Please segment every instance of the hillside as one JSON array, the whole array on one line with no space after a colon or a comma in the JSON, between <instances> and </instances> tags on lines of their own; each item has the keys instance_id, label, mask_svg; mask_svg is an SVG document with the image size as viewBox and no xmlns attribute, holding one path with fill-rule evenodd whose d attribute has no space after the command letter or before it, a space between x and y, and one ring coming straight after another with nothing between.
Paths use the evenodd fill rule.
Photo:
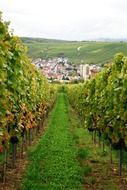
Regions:
<instances>
[{"instance_id":1,"label":"hillside","mask_svg":"<svg viewBox=\"0 0 127 190\"><path fill-rule=\"evenodd\" d=\"M35 58L39 57L44 58L49 58L63 56L68 57L70 62L74 63L75 64L85 63L94 64L103 64L111 61L116 53L121 52L125 54L126 56L127 48L127 42L99 42L91 41L93 42L88 41L84 41L80 42L74 41L75 42L69 41L55 40L36 38L28 38L24 37L26 38L22 38L22 40L28 48L28 54L31 58Z\"/></svg>"}]
</instances>

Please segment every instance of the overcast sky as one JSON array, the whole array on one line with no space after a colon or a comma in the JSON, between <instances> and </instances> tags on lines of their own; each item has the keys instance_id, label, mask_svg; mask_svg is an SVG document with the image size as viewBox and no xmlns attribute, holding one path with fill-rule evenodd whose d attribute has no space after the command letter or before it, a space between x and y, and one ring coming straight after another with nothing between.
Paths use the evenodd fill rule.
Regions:
<instances>
[{"instance_id":1,"label":"overcast sky","mask_svg":"<svg viewBox=\"0 0 127 190\"><path fill-rule=\"evenodd\" d=\"M0 0L0 9L3 13L4 20L11 21L11 26L14 30L14 34L21 36L37 37L48 38L62 39L71 40L84 40L100 38L127 38L127 0Z\"/></svg>"}]
</instances>

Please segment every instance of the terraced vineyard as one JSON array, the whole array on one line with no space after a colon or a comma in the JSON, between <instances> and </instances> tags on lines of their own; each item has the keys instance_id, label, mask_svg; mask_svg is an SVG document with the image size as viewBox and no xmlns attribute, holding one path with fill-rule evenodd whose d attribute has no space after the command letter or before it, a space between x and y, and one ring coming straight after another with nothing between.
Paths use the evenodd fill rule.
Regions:
<instances>
[{"instance_id":1,"label":"terraced vineyard","mask_svg":"<svg viewBox=\"0 0 127 190\"><path fill-rule=\"evenodd\" d=\"M61 55L69 58L69 61L77 65L82 63L84 64L88 63L89 64L100 64L102 65L113 60L115 54L119 52L123 52L126 56L127 48L127 43L125 42L79 42L77 42L54 40L39 39L33 38L22 38L23 41L28 48L28 55L32 58L36 58L40 57L45 59L46 58L51 58L61 56Z\"/></svg>"}]
</instances>

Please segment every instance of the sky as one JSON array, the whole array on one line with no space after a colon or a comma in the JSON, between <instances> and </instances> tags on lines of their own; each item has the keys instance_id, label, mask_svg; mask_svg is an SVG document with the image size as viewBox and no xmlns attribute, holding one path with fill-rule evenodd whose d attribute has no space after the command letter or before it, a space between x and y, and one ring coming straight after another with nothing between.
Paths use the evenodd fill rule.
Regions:
<instances>
[{"instance_id":1,"label":"sky","mask_svg":"<svg viewBox=\"0 0 127 190\"><path fill-rule=\"evenodd\" d=\"M3 19L6 21L11 21L10 28L14 29L14 34L19 36L36 37L48 38L53 39L76 40L90 40L102 38L117 38L115 39L123 38L127 38L127 0L0 0L0 9L3 13Z\"/></svg>"}]
</instances>

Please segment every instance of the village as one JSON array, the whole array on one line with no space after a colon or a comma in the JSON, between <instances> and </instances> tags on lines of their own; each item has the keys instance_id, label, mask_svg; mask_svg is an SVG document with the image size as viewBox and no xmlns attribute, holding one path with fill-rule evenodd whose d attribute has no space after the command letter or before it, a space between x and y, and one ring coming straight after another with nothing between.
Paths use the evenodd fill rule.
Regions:
<instances>
[{"instance_id":1,"label":"village","mask_svg":"<svg viewBox=\"0 0 127 190\"><path fill-rule=\"evenodd\" d=\"M87 80L93 77L99 72L100 72L101 69L102 68L96 65L82 64L81 64L77 66L73 65L74 64L69 64L68 59L69 58L65 58L59 57L61 58L55 58L46 60L39 58L33 60L32 62L42 73L48 80L50 82L59 82L63 83L64 82L68 83L73 82L77 82Z\"/></svg>"}]
</instances>

